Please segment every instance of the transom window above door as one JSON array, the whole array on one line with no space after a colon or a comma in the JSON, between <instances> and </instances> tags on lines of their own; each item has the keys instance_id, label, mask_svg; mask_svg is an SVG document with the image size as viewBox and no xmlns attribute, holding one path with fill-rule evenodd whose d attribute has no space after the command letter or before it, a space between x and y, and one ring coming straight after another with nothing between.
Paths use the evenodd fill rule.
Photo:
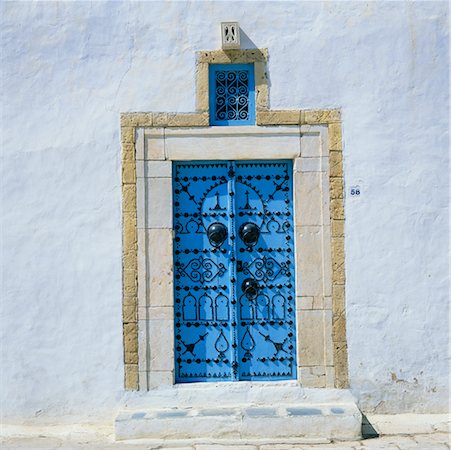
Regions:
<instances>
[{"instance_id":1,"label":"transom window above door","mask_svg":"<svg viewBox=\"0 0 451 450\"><path fill-rule=\"evenodd\" d=\"M210 125L255 125L255 91L254 68L254 64L211 64L209 67L209 93Z\"/></svg>"}]
</instances>

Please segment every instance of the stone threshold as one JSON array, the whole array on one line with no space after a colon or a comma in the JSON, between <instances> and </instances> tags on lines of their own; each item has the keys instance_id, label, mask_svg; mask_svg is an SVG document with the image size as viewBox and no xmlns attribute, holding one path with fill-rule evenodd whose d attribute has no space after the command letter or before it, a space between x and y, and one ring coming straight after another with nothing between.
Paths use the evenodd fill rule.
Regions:
<instances>
[{"instance_id":1,"label":"stone threshold","mask_svg":"<svg viewBox=\"0 0 451 450\"><path fill-rule=\"evenodd\" d=\"M327 389L304 389L294 383L259 383L246 382L240 383L195 383L187 385L176 385L134 395L129 395L115 420L115 436L117 440L191 440L214 439L215 442L244 440L261 445L267 441L271 443L320 443L332 440L353 440L361 438L361 427L362 417L353 397L347 390Z\"/></svg>"},{"instance_id":2,"label":"stone threshold","mask_svg":"<svg viewBox=\"0 0 451 450\"><path fill-rule=\"evenodd\" d=\"M302 445L314 445L329 444L335 441L330 439L320 438L298 438L288 439L284 438L278 439L219 439L205 438L203 439L135 439L115 441L125 445L131 445L135 444L148 446L152 449L164 449L173 450L177 449L184 450L193 448L205 450L253 450L258 448L262 450L275 450L276 445L278 450L288 450L290 449L297 450L296 447Z\"/></svg>"}]
</instances>

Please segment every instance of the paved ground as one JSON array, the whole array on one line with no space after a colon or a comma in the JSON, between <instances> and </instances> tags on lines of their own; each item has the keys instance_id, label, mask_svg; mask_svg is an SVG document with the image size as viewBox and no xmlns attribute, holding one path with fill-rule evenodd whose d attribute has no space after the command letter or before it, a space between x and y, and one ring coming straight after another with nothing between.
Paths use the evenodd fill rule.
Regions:
<instances>
[{"instance_id":1,"label":"paved ground","mask_svg":"<svg viewBox=\"0 0 451 450\"><path fill-rule=\"evenodd\" d=\"M51 450L62 449L67 450L71 449L78 450L116 450L120 449L129 450L153 450L157 449L186 450L309 450L337 449L344 450L364 450L379 449L408 450L412 449L425 450L451 450L450 435L445 433L434 433L432 434L419 434L404 436L387 436L352 442L341 442L326 444L275 444L253 445L238 443L231 445L219 445L207 444L189 445L181 443L177 445L159 445L134 441L125 443L113 442L110 438L95 436L84 437L80 435L63 438L39 436L31 437L6 438L0 439L0 446L1 450L26 449L46 449Z\"/></svg>"}]
</instances>

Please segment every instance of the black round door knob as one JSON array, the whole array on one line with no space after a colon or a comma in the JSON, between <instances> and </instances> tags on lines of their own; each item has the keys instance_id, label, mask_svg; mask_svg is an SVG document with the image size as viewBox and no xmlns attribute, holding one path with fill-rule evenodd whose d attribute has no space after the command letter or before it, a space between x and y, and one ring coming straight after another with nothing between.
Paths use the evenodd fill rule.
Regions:
<instances>
[{"instance_id":1,"label":"black round door knob","mask_svg":"<svg viewBox=\"0 0 451 450\"><path fill-rule=\"evenodd\" d=\"M259 287L257 281L252 278L246 278L242 283L241 287L243 292L248 299L251 300L256 298L258 294Z\"/></svg>"},{"instance_id":2,"label":"black round door knob","mask_svg":"<svg viewBox=\"0 0 451 450\"><path fill-rule=\"evenodd\" d=\"M227 229L225 225L218 222L214 222L208 227L207 234L210 244L215 247L218 248L223 244L227 237Z\"/></svg>"},{"instance_id":3,"label":"black round door knob","mask_svg":"<svg viewBox=\"0 0 451 450\"><path fill-rule=\"evenodd\" d=\"M240 226L239 235L243 242L249 247L253 247L257 242L259 238L260 234L260 230L258 226L254 223L250 222L246 222Z\"/></svg>"}]
</instances>

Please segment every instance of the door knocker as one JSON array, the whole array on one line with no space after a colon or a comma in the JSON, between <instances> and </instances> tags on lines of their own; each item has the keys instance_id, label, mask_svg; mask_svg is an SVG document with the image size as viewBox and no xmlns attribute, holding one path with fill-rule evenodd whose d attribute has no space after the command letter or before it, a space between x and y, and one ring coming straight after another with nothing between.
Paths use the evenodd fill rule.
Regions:
<instances>
[{"instance_id":1,"label":"door knocker","mask_svg":"<svg viewBox=\"0 0 451 450\"><path fill-rule=\"evenodd\" d=\"M250 222L246 222L240 226L239 235L243 242L249 247L254 247L257 242L259 238L260 234L260 230L258 226L254 223Z\"/></svg>"}]
</instances>

